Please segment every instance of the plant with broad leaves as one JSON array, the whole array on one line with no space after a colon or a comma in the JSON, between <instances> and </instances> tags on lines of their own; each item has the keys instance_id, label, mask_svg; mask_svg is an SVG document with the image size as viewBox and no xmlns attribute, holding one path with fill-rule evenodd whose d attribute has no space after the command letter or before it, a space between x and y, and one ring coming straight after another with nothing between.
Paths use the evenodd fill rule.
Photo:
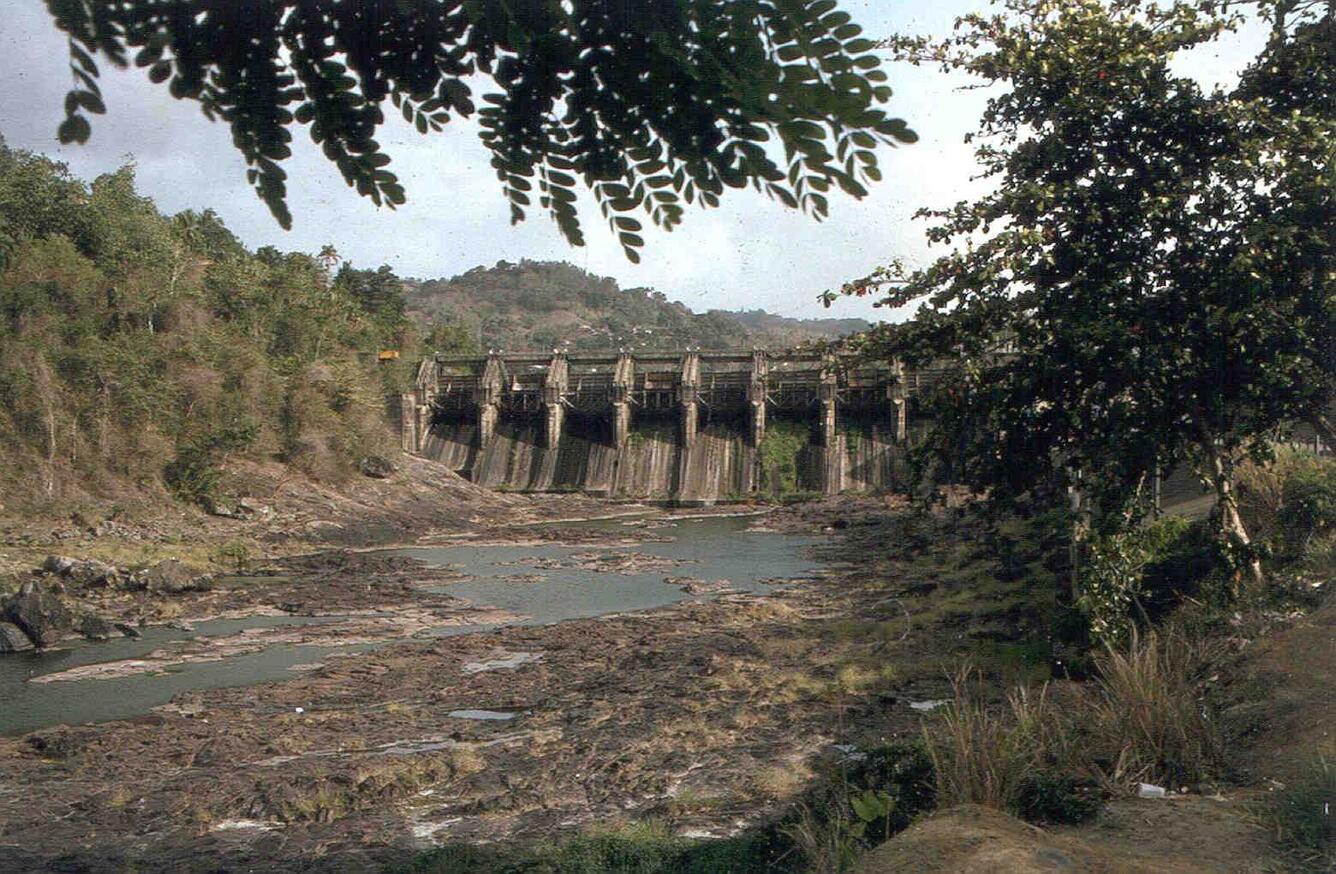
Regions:
<instances>
[{"instance_id":1,"label":"plant with broad leaves","mask_svg":"<svg viewBox=\"0 0 1336 874\"><path fill-rule=\"evenodd\" d=\"M1008 0L997 15L966 15L951 38L937 42L912 37L889 41L903 59L964 71L1003 89L988 102L977 136L977 157L995 188L978 200L919 214L935 220L928 239L956 249L920 270L895 265L846 285L845 294L879 294L886 306L921 305L911 323L875 329L860 342L865 353L917 363L949 361L958 376L938 398L945 410L929 449L1001 503L1047 488L1076 488L1092 534L1109 534L1135 519L1152 471L1188 465L1215 491L1218 536L1242 579L1261 577L1260 562L1238 510L1233 468L1246 456L1263 456L1286 424L1306 419L1322 425L1336 395L1336 297L1333 293L1336 192L1332 144L1336 139L1336 29L1330 4L1293 0L1268 0L1250 6L1272 26L1267 45L1232 90L1208 92L1173 68L1174 56L1212 41L1243 19L1221 3L1070 0ZM1015 354L996 355L999 336Z\"/></svg>"},{"instance_id":2,"label":"plant with broad leaves","mask_svg":"<svg viewBox=\"0 0 1336 874\"><path fill-rule=\"evenodd\" d=\"M94 55L102 54L117 66L139 66L177 98L195 100L207 117L225 121L249 166L247 178L284 228L291 226L283 161L291 155L292 127L301 125L357 192L391 208L405 201L405 193L376 137L390 105L422 134L439 131L455 116L475 116L516 223L535 205L549 213L572 245L584 242L575 189L583 183L633 262L644 242L639 211L664 230L680 224L686 205L716 206L725 188L753 187L792 208L823 218L832 187L859 198L881 175L874 148L917 139L907 125L879 108L892 94L874 44L833 0L580 0L513 3L496 0L238 3L228 0L46 0L57 26L68 34L73 80L59 134L62 142L85 142L92 132L87 115L105 112ZM480 77L489 77L497 89L474 99Z\"/></svg>"}]
</instances>

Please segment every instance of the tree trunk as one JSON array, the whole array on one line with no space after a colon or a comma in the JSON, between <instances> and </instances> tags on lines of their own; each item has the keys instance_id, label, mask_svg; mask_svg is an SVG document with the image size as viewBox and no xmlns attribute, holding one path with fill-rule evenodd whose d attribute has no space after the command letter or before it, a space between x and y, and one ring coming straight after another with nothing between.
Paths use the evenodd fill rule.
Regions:
<instances>
[{"instance_id":1,"label":"tree trunk","mask_svg":"<svg viewBox=\"0 0 1336 874\"><path fill-rule=\"evenodd\" d=\"M1312 415L1309 421L1320 439L1330 451L1336 452L1336 425L1323 413L1319 412Z\"/></svg>"},{"instance_id":2,"label":"tree trunk","mask_svg":"<svg viewBox=\"0 0 1336 874\"><path fill-rule=\"evenodd\" d=\"M1220 533L1227 547L1234 555L1247 554L1247 571L1255 585L1264 583L1264 576L1260 561L1255 555L1250 554L1252 542L1238 508L1237 497L1234 489L1233 460L1212 440L1208 440L1205 447L1210 463L1210 477L1216 494ZM1238 575L1242 573L1241 569L1236 574L1233 595L1237 597L1239 593Z\"/></svg>"}]
</instances>

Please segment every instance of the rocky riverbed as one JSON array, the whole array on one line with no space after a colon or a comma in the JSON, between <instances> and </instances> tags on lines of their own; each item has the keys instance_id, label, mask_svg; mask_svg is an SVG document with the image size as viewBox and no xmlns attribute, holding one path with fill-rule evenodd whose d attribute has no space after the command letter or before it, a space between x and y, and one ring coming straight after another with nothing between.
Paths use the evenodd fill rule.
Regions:
<instances>
[{"instance_id":1,"label":"rocky riverbed","mask_svg":"<svg viewBox=\"0 0 1336 874\"><path fill-rule=\"evenodd\" d=\"M332 553L280 561L260 575L213 581L209 589L153 598L144 592L103 592L108 613L169 603L183 625L238 611L272 611L334 621L220 637L206 645L184 641L163 649L151 669L269 640L379 640L376 648L340 652L291 672L286 682L182 692L153 712L113 723L51 727L0 739L0 870L369 870L440 842L536 836L615 816L659 817L688 834L727 834L774 815L816 768L900 726L912 731L919 717L913 703L942 697L944 659L978 634L1023 621L1015 607L995 624L973 622L968 636L934 602L957 582L941 556L885 549L889 542L932 545L931 523L887 515L884 502L840 500L824 509L773 513L760 523L775 530L840 532L822 552L824 573L761 593L712 593L648 611L539 625L507 624L489 631L385 644L434 623L505 621L449 594L461 571L382 554ZM623 558L645 551L671 527L615 524L583 537L582 550L614 580L622 566L589 543L617 544ZM688 585L680 568L650 564L665 591Z\"/></svg>"}]
</instances>

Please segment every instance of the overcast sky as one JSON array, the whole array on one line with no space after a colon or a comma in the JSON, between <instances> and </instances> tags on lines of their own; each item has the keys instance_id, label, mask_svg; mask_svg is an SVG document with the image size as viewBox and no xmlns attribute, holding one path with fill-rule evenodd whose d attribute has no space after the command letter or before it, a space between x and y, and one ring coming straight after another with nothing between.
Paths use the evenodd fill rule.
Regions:
<instances>
[{"instance_id":1,"label":"overcast sky","mask_svg":"<svg viewBox=\"0 0 1336 874\"><path fill-rule=\"evenodd\" d=\"M286 163L294 230L283 232L245 182L244 163L233 148L227 127L206 121L192 101L175 101L137 69L119 71L104 63L101 84L110 114L93 118L93 136L85 146L61 146L54 140L70 78L65 44L39 0L5 0L0 15L0 129L9 145L44 152L68 163L76 174L90 179L134 159L141 190L167 212L212 207L251 248L266 245L314 253L327 242L358 267L390 264L402 276L445 277L502 259L567 260L628 287L651 286L695 309L760 307L789 316L888 316L854 300L825 311L815 296L896 257L921 265L933 255L923 240L924 222L910 219L918 207L948 205L979 191L972 154L961 138L974 127L987 95L935 70L890 65L891 113L907 119L921 137L916 145L881 152L884 180L862 201L833 195L830 219L820 224L750 191L727 191L720 209L688 212L685 223L669 235L648 227L642 264L630 265L597 213L585 210L587 246L569 248L547 217L537 213L515 228L473 124L454 119L441 134L419 136L394 113L379 137L408 193L409 203L395 211L379 209L347 188L300 128L295 131L294 157ZM988 8L981 0L843 0L842 4L873 38L897 32L943 34L963 12ZM1251 30L1200 51L1181 65L1208 84L1226 80L1258 49L1259 33Z\"/></svg>"}]
</instances>

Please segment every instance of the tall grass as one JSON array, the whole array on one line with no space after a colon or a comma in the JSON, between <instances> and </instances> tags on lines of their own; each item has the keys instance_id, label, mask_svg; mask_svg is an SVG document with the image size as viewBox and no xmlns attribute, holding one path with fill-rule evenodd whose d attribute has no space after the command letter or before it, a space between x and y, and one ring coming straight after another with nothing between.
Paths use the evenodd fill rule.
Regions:
<instances>
[{"instance_id":1,"label":"tall grass","mask_svg":"<svg viewBox=\"0 0 1336 874\"><path fill-rule=\"evenodd\" d=\"M1221 749L1217 730L1197 692L1196 673L1206 660L1203 651L1180 633L1134 633L1126 648L1109 647L1096 658L1097 675L1089 719L1107 780L1122 786L1134 780L1175 786L1207 779L1219 764Z\"/></svg>"},{"instance_id":2,"label":"tall grass","mask_svg":"<svg viewBox=\"0 0 1336 874\"><path fill-rule=\"evenodd\" d=\"M1109 646L1096 660L1097 674L1087 688L1067 691L1059 705L1049 686L1016 688L1001 706L988 703L975 689L979 675L966 668L953 679L954 696L939 718L924 725L924 737L934 765L939 800L944 806L973 803L1052 821L1077 821L1095 812L1095 800L1085 790L1094 785L1123 790L1138 780L1176 787L1210 778L1220 760L1219 736L1197 693L1196 674L1205 657L1201 650L1176 633L1134 635L1124 647Z\"/></svg>"},{"instance_id":3,"label":"tall grass","mask_svg":"<svg viewBox=\"0 0 1336 874\"><path fill-rule=\"evenodd\" d=\"M1029 778L1040 768L1048 766L1054 757L1067 757L1066 729L1050 701L1047 684L1036 691L1020 686L1008 696L1006 708L991 707L969 688L978 675L972 669L964 668L953 679L953 700L945 707L940 722L930 728L925 725L924 736L934 767L939 801L945 806L971 802L1000 809L1017 810Z\"/></svg>"}]
</instances>

